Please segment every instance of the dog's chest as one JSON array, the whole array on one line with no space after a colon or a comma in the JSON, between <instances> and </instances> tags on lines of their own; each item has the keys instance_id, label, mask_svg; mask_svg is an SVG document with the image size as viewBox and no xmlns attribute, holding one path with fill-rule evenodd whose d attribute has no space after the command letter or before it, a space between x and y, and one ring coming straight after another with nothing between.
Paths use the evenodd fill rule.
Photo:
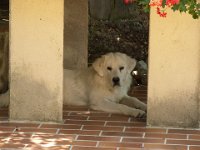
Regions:
<instances>
[{"instance_id":1,"label":"dog's chest","mask_svg":"<svg viewBox=\"0 0 200 150\"><path fill-rule=\"evenodd\" d=\"M110 101L117 102L117 103L124 97L125 93L125 91L120 90L117 89L109 91L108 95L106 96L108 97Z\"/></svg>"}]
</instances>

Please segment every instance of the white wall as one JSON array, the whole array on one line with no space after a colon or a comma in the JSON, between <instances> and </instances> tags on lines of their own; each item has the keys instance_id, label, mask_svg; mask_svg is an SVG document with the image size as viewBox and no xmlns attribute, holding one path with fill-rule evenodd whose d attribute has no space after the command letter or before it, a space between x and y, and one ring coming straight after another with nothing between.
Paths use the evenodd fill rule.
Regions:
<instances>
[{"instance_id":1,"label":"white wall","mask_svg":"<svg viewBox=\"0 0 200 150\"><path fill-rule=\"evenodd\" d=\"M10 0L10 120L23 120L46 121L54 121L58 122L62 121L62 111L63 89L63 47L64 5L64 0Z\"/></svg>"},{"instance_id":2,"label":"white wall","mask_svg":"<svg viewBox=\"0 0 200 150\"><path fill-rule=\"evenodd\" d=\"M200 86L200 20L195 20L189 15L184 13L180 14L179 12L175 13L169 10L166 18L161 18L156 14L156 10L152 9L150 17L150 25L149 66L149 70L148 103L148 124L152 126L167 126L190 127L198 127L198 122L200 113L199 108L199 103L200 99L198 98Z\"/></svg>"}]
</instances>

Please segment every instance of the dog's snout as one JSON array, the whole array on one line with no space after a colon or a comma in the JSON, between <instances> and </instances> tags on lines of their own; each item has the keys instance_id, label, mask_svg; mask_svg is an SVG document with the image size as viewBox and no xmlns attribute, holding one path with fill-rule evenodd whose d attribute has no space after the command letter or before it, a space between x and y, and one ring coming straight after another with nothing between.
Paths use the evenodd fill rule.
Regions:
<instances>
[{"instance_id":1,"label":"dog's snout","mask_svg":"<svg viewBox=\"0 0 200 150\"><path fill-rule=\"evenodd\" d=\"M120 80L119 77L113 77L112 81L114 82L112 83L116 83L114 84L119 83Z\"/></svg>"}]
</instances>

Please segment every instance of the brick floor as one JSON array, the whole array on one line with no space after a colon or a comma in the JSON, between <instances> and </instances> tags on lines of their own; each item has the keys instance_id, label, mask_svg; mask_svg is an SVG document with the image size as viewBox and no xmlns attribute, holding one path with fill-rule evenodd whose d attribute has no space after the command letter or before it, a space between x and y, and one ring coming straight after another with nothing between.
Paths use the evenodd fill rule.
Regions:
<instances>
[{"instance_id":1,"label":"brick floor","mask_svg":"<svg viewBox=\"0 0 200 150\"><path fill-rule=\"evenodd\" d=\"M186 129L160 128L152 128L146 127L146 122L145 118L141 119L138 119L122 115L111 114L103 112L90 110L85 107L72 107L64 106L64 110L63 114L64 124L32 123L8 122L8 112L7 108L0 108L0 149L8 148L11 149L40 150L200 150L200 130ZM138 87L130 94L135 94L145 102L146 102L146 87Z\"/></svg>"}]
</instances>

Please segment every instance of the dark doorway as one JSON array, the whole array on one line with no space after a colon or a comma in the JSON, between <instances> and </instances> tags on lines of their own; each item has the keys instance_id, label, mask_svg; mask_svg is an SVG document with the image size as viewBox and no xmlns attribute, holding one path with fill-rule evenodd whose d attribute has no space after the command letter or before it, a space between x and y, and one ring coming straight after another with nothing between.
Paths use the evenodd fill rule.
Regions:
<instances>
[{"instance_id":1,"label":"dark doorway","mask_svg":"<svg viewBox=\"0 0 200 150\"><path fill-rule=\"evenodd\" d=\"M147 88L148 50L149 23L149 13L145 13L142 7L134 3L127 5L123 3L123 0L89 0L89 37L88 44L89 42L88 49L88 59L89 65L99 56L109 52L122 52L134 58L138 61L137 65L135 69L135 74L133 77L133 86L129 93L144 101L148 100L147 99Z\"/></svg>"}]
</instances>

